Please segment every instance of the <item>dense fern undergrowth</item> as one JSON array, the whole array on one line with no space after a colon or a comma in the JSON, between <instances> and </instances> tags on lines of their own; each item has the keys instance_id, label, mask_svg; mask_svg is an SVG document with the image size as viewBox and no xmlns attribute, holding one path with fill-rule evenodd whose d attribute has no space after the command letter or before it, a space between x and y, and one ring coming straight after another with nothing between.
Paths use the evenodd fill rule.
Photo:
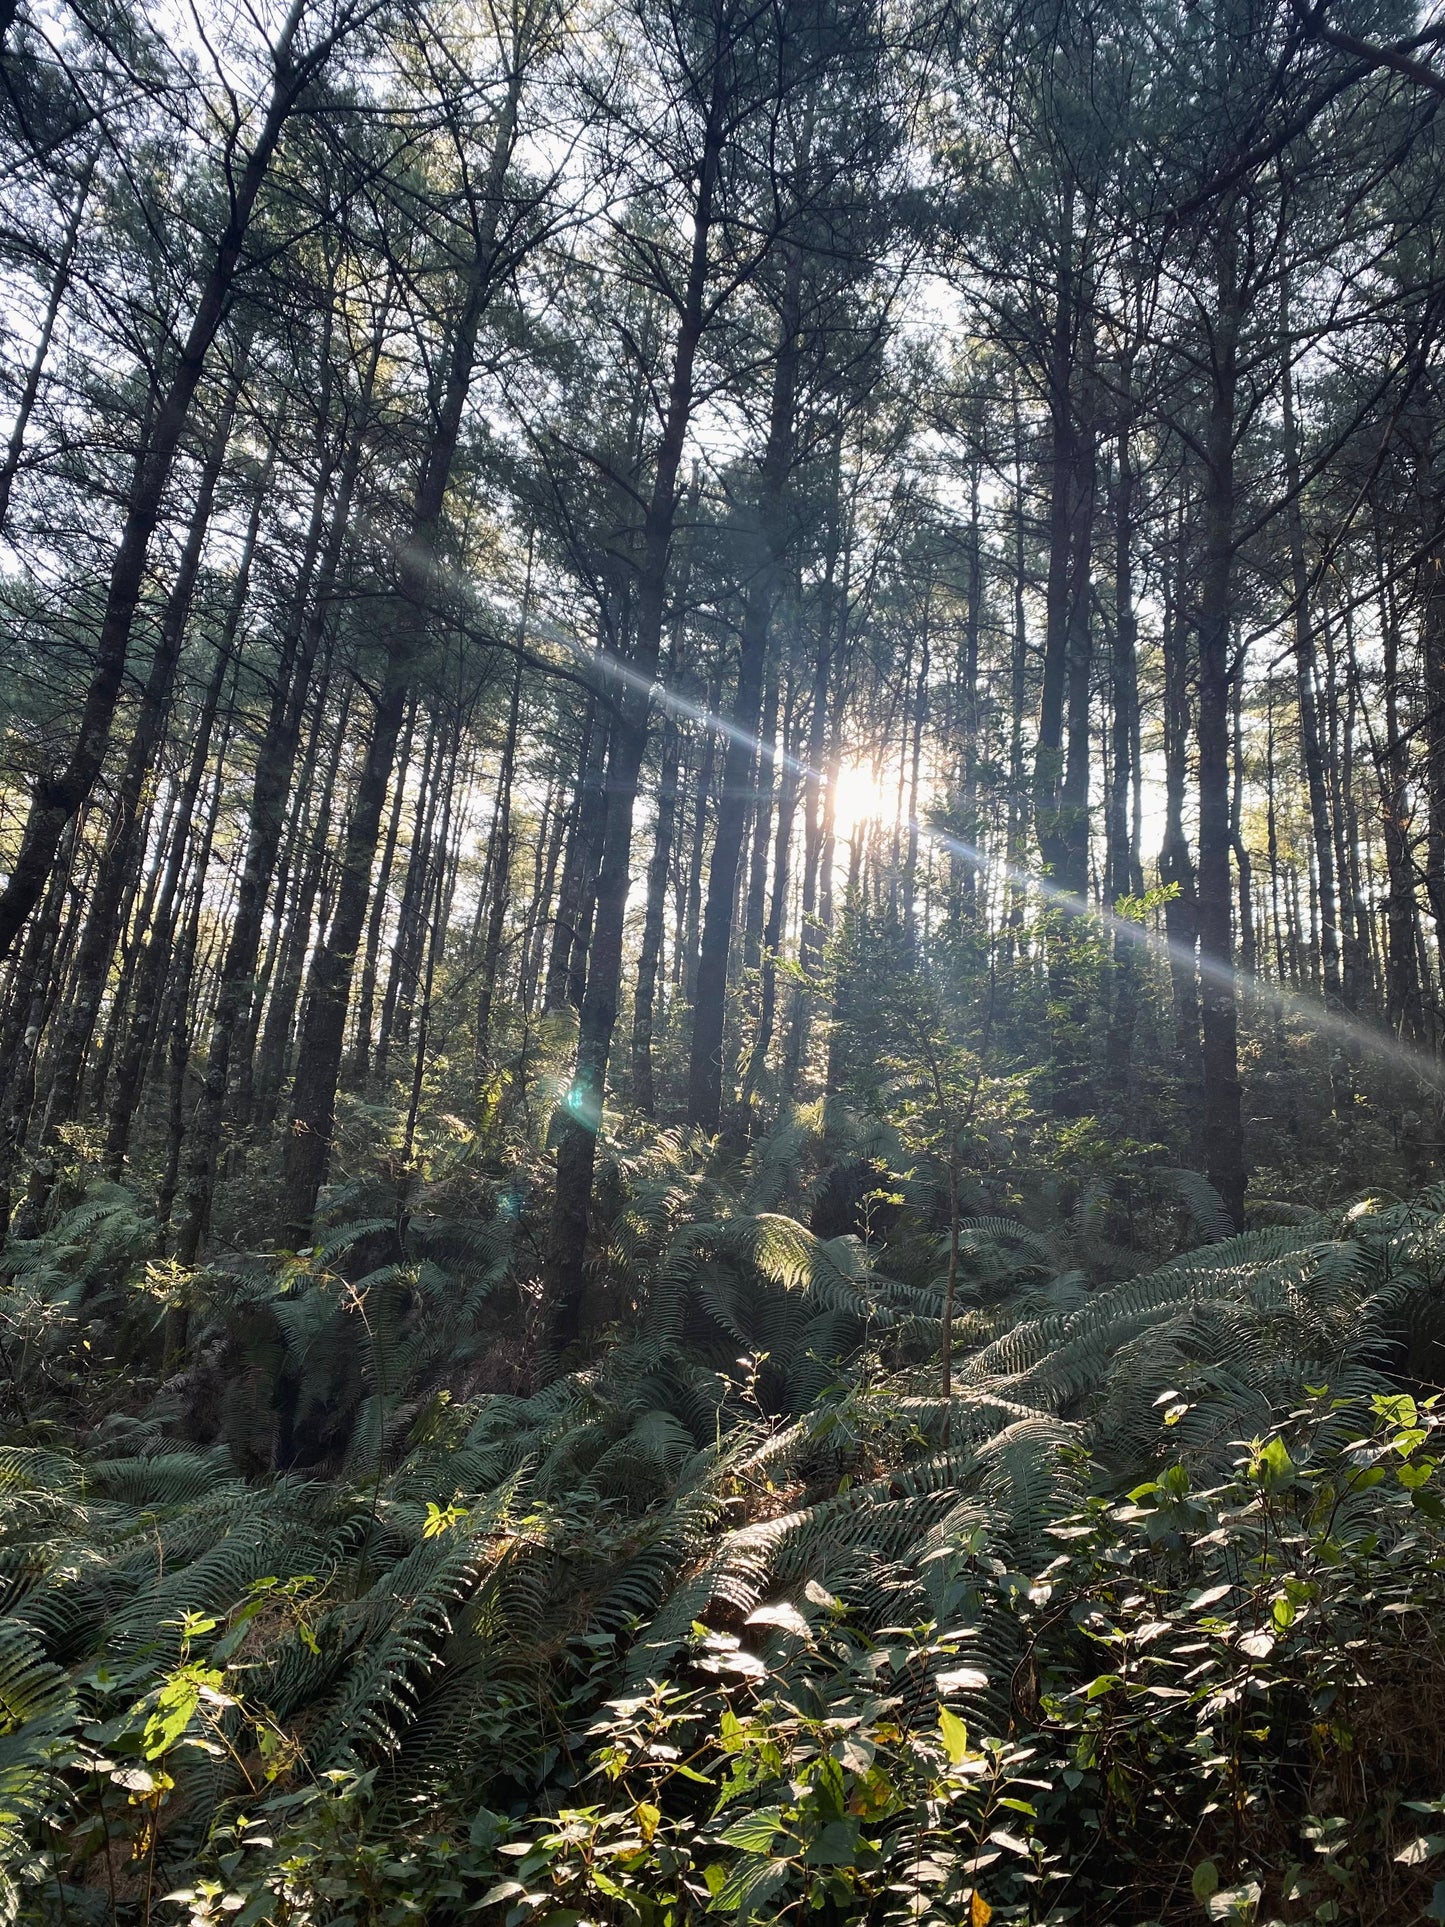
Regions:
<instances>
[{"instance_id":1,"label":"dense fern undergrowth","mask_svg":"<svg viewBox=\"0 0 1445 1927\"><path fill-rule=\"evenodd\" d=\"M487 1180L461 1170L409 1198L359 1185L333 1199L333 1233L310 1253L237 1255L188 1277L150 1259L152 1232L125 1189L81 1187L42 1238L7 1251L0 1309L7 1405L0 1463L0 1919L27 1922L636 1924L790 1919L840 1922L1361 1921L1445 1919L1445 1524L1432 1397L1445 1345L1445 1190L1318 1217L1282 1206L1236 1237L1197 1178L1155 1168L1079 1187L1065 1216L968 1216L958 1231L951 1384L939 1379L949 1240L936 1197L884 1124L799 1112L741 1159L662 1133L624 1146L605 1170L594 1335L582 1359L548 1359L536 1329L537 1168Z\"/></svg>"}]
</instances>

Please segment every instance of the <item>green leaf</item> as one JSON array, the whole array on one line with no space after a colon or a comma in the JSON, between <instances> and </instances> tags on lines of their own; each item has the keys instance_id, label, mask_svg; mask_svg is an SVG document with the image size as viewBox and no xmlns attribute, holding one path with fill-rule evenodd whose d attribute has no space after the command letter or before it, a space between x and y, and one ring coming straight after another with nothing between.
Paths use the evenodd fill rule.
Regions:
<instances>
[{"instance_id":1,"label":"green leaf","mask_svg":"<svg viewBox=\"0 0 1445 1927\"><path fill-rule=\"evenodd\" d=\"M468 1829L468 1841L471 1846L483 1852L493 1852L507 1830L506 1819L483 1806L473 1818Z\"/></svg>"},{"instance_id":2,"label":"green leaf","mask_svg":"<svg viewBox=\"0 0 1445 1927\"><path fill-rule=\"evenodd\" d=\"M526 1891L522 1883L514 1879L508 1879L497 1883L483 1894L476 1904L476 1911L519 1896Z\"/></svg>"},{"instance_id":3,"label":"green leaf","mask_svg":"<svg viewBox=\"0 0 1445 1927\"><path fill-rule=\"evenodd\" d=\"M1219 1873L1215 1862L1211 1859L1205 1859L1195 1868L1191 1878L1191 1890L1196 1900L1204 1905L1219 1889Z\"/></svg>"},{"instance_id":4,"label":"green leaf","mask_svg":"<svg viewBox=\"0 0 1445 1927\"><path fill-rule=\"evenodd\" d=\"M1087 1701L1091 1702L1101 1697L1106 1693L1120 1686L1122 1682L1117 1674L1108 1673L1097 1676L1082 1689L1082 1697Z\"/></svg>"},{"instance_id":5,"label":"green leaf","mask_svg":"<svg viewBox=\"0 0 1445 1927\"><path fill-rule=\"evenodd\" d=\"M959 1765L966 1759L969 1751L967 1726L964 1720L946 1708L941 1708L939 1715L939 1729L950 1764Z\"/></svg>"},{"instance_id":6,"label":"green leaf","mask_svg":"<svg viewBox=\"0 0 1445 1927\"><path fill-rule=\"evenodd\" d=\"M734 1912L741 1921L747 1921L762 1910L785 1883L789 1870L788 1861L748 1856L739 1861L709 1902L709 1912Z\"/></svg>"},{"instance_id":7,"label":"green leaf","mask_svg":"<svg viewBox=\"0 0 1445 1927\"><path fill-rule=\"evenodd\" d=\"M155 1709L146 1722L142 1740L144 1756L149 1761L157 1760L175 1746L184 1733L200 1702L202 1682L197 1669L187 1668L172 1676L160 1690Z\"/></svg>"},{"instance_id":8,"label":"green leaf","mask_svg":"<svg viewBox=\"0 0 1445 1927\"><path fill-rule=\"evenodd\" d=\"M719 1836L723 1842L752 1854L768 1854L778 1833L783 1830L782 1810L775 1808L759 1808L734 1822Z\"/></svg>"},{"instance_id":9,"label":"green leaf","mask_svg":"<svg viewBox=\"0 0 1445 1927\"><path fill-rule=\"evenodd\" d=\"M859 1822L854 1818L830 1821L809 1845L804 1857L805 1864L819 1866L853 1866L857 1860L859 1841Z\"/></svg>"},{"instance_id":10,"label":"green leaf","mask_svg":"<svg viewBox=\"0 0 1445 1927\"><path fill-rule=\"evenodd\" d=\"M1418 1418L1418 1410L1415 1400L1409 1394L1376 1394L1371 1399L1371 1409L1374 1414L1394 1426L1412 1428L1416 1426Z\"/></svg>"},{"instance_id":11,"label":"green leaf","mask_svg":"<svg viewBox=\"0 0 1445 1927\"><path fill-rule=\"evenodd\" d=\"M1295 1464L1282 1438L1275 1434L1261 1446L1256 1455L1255 1464L1256 1476L1270 1488L1277 1489L1287 1484L1295 1474Z\"/></svg>"}]
</instances>

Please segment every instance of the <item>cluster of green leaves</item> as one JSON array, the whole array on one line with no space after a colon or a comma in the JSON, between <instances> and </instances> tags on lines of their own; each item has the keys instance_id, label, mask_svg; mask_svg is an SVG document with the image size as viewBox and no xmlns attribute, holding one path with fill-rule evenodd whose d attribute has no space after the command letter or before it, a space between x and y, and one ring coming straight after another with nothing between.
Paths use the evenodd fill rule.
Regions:
<instances>
[{"instance_id":1,"label":"cluster of green leaves","mask_svg":"<svg viewBox=\"0 0 1445 1927\"><path fill-rule=\"evenodd\" d=\"M31 1814L44 1813L11 1917L363 1924L479 1917L500 1927L673 1927L715 1919L861 1921L1366 1921L1445 1917L1444 1746L1438 1700L1445 1561L1435 1403L1395 1392L1342 1401L1319 1387L1282 1426L1247 1446L1224 1481L1202 1486L1180 1460L1118 1497L1101 1489L1047 1531L1056 1551L1023 1571L964 1535L935 1548L952 1577L949 1620L876 1625L814 1578L773 1594L735 1628L694 1620L661 1675L607 1700L527 1794L488 1806L459 1775L397 1776L402 1730L421 1675L394 1680L392 1727L322 1763L311 1721L279 1718L267 1699L279 1644L334 1654L325 1589L306 1576L253 1581L227 1614L184 1612L119 1674L95 1665L73 1678L58 1722L54 1697L12 1736L28 1759ZM460 1508L429 1504L420 1542L444 1546L469 1530ZM204 1817L192 1809L218 1763L240 1769ZM1015 1632L1011 1676L992 1680L1001 1616ZM618 1643L603 1640L594 1691L617 1677ZM1002 1718L980 1728L967 1710L993 1687ZM177 1864L166 1838L187 1840L184 1884L160 1882Z\"/></svg>"}]
</instances>

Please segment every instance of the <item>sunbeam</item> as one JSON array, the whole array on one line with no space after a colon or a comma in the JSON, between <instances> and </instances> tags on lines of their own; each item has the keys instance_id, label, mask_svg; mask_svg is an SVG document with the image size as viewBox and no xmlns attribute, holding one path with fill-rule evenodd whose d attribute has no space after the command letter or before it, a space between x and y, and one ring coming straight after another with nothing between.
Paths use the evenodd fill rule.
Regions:
<instances>
[{"instance_id":1,"label":"sunbeam","mask_svg":"<svg viewBox=\"0 0 1445 1927\"><path fill-rule=\"evenodd\" d=\"M1171 941L1166 934L1068 892L1035 870L1014 866L920 817L909 823L921 840L972 865L981 875L1003 878L1073 916L1092 919L1112 936L1166 961L1173 959L1241 995L1242 1001L1266 1000L1301 1023L1412 1077L1431 1091L1445 1091L1445 1066L1433 1055L1314 996L1288 988L1200 950ZM645 694L665 712L723 731L779 767L788 767L798 779L829 783L828 771L815 768L776 744L769 744L714 712L640 675L619 660L588 649L554 625L544 624L538 632L604 677ZM835 827L844 839L862 823L879 818L885 806L884 787L870 765L845 763L836 776Z\"/></svg>"}]
</instances>

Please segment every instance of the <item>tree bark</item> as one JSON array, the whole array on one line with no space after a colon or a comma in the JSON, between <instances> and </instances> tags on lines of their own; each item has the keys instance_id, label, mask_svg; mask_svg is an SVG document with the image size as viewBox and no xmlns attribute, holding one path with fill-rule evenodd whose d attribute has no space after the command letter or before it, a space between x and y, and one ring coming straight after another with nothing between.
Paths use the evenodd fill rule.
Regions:
<instances>
[{"instance_id":1,"label":"tree bark","mask_svg":"<svg viewBox=\"0 0 1445 1927\"><path fill-rule=\"evenodd\" d=\"M481 960L474 1050L478 1088L482 1086L490 1059L492 1016L495 1002L506 919L512 901L511 874L513 851L512 824L512 795L519 724L523 664L519 654L515 664L501 764L498 777L497 806L488 858L491 872L489 905ZM524 636L527 617L527 598L525 594L520 625ZM529 550L528 590L530 586L530 554Z\"/></svg>"},{"instance_id":2,"label":"tree bark","mask_svg":"<svg viewBox=\"0 0 1445 1927\"><path fill-rule=\"evenodd\" d=\"M1203 1145L1206 1173L1235 1224L1243 1225L1246 1178L1239 1074L1231 883L1230 688L1231 597L1235 543L1235 450L1239 331L1241 315L1232 204L1222 210L1216 248L1216 297L1205 444L1206 456L1199 605L1199 825L1198 908L1201 954Z\"/></svg>"}]
</instances>

